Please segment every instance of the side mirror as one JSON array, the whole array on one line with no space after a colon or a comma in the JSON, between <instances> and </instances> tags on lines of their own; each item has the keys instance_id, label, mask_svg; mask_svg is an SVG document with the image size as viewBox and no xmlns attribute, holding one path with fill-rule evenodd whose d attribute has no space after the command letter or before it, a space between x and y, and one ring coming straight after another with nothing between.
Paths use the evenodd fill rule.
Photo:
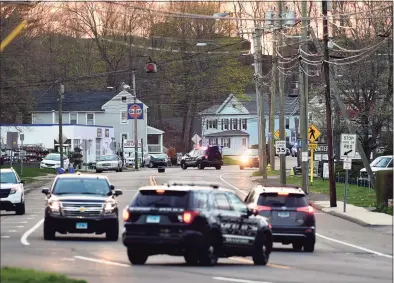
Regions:
<instances>
[{"instance_id":1,"label":"side mirror","mask_svg":"<svg viewBox=\"0 0 394 283\"><path fill-rule=\"evenodd\" d=\"M113 190L115 189L114 185L110 185L110 189Z\"/></svg>"},{"instance_id":2,"label":"side mirror","mask_svg":"<svg viewBox=\"0 0 394 283\"><path fill-rule=\"evenodd\" d=\"M114 195L117 196L121 195L124 193L120 190L115 190Z\"/></svg>"},{"instance_id":3,"label":"side mirror","mask_svg":"<svg viewBox=\"0 0 394 283\"><path fill-rule=\"evenodd\" d=\"M21 184L25 184L25 180L21 180L20 182Z\"/></svg>"},{"instance_id":4,"label":"side mirror","mask_svg":"<svg viewBox=\"0 0 394 283\"><path fill-rule=\"evenodd\" d=\"M49 195L50 194L50 190L47 188L43 188L41 192L46 195Z\"/></svg>"}]
</instances>

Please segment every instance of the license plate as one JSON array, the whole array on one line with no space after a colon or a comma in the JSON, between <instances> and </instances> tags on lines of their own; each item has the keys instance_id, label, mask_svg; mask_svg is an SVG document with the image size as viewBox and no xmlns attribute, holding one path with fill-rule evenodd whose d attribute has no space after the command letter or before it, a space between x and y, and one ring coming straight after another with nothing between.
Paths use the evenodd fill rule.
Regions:
<instances>
[{"instance_id":1,"label":"license plate","mask_svg":"<svg viewBox=\"0 0 394 283\"><path fill-rule=\"evenodd\" d=\"M76 229L87 229L88 227L87 223L76 223Z\"/></svg>"},{"instance_id":2,"label":"license plate","mask_svg":"<svg viewBox=\"0 0 394 283\"><path fill-rule=\"evenodd\" d=\"M288 218L290 216L289 212L278 212L278 217L284 218Z\"/></svg>"},{"instance_id":3,"label":"license plate","mask_svg":"<svg viewBox=\"0 0 394 283\"><path fill-rule=\"evenodd\" d=\"M103 166L110 166L110 164L103 164Z\"/></svg>"},{"instance_id":4,"label":"license plate","mask_svg":"<svg viewBox=\"0 0 394 283\"><path fill-rule=\"evenodd\" d=\"M160 221L160 216L147 216L146 222L149 223L159 223Z\"/></svg>"}]
</instances>

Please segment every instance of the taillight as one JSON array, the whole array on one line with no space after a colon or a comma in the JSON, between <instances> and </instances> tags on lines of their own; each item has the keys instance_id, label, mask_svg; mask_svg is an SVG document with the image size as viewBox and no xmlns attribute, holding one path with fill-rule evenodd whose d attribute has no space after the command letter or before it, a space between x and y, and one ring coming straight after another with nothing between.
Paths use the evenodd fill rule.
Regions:
<instances>
[{"instance_id":1,"label":"taillight","mask_svg":"<svg viewBox=\"0 0 394 283\"><path fill-rule=\"evenodd\" d=\"M208 159L208 155L205 155L205 159Z\"/></svg>"},{"instance_id":2,"label":"taillight","mask_svg":"<svg viewBox=\"0 0 394 283\"><path fill-rule=\"evenodd\" d=\"M312 206L309 206L305 207L298 207L297 210L299 212L313 213L314 211L313 207Z\"/></svg>"},{"instance_id":3,"label":"taillight","mask_svg":"<svg viewBox=\"0 0 394 283\"><path fill-rule=\"evenodd\" d=\"M127 221L130 217L130 213L128 209L129 208L125 208L123 211L123 221Z\"/></svg>"},{"instance_id":4,"label":"taillight","mask_svg":"<svg viewBox=\"0 0 394 283\"><path fill-rule=\"evenodd\" d=\"M194 219L199 213L200 212L194 211L185 211L183 214L183 215L182 219L184 223L188 224L192 223Z\"/></svg>"},{"instance_id":5,"label":"taillight","mask_svg":"<svg viewBox=\"0 0 394 283\"><path fill-rule=\"evenodd\" d=\"M270 211L273 209L271 207L265 206L257 206L257 210L260 211Z\"/></svg>"}]
</instances>

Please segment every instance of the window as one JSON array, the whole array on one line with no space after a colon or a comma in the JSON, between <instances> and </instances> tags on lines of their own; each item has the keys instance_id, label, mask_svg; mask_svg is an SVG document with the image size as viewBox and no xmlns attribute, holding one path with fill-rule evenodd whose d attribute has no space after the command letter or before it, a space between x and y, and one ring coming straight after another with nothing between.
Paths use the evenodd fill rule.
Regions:
<instances>
[{"instance_id":1,"label":"window","mask_svg":"<svg viewBox=\"0 0 394 283\"><path fill-rule=\"evenodd\" d=\"M214 120L213 121L213 127L214 129L218 129L218 120L216 119Z\"/></svg>"},{"instance_id":2,"label":"window","mask_svg":"<svg viewBox=\"0 0 394 283\"><path fill-rule=\"evenodd\" d=\"M252 203L254 201L255 191L254 189L252 192L251 191L247 197L246 196L245 202L248 203Z\"/></svg>"},{"instance_id":3,"label":"window","mask_svg":"<svg viewBox=\"0 0 394 283\"><path fill-rule=\"evenodd\" d=\"M229 129L229 119L224 119L224 129L227 130Z\"/></svg>"},{"instance_id":4,"label":"window","mask_svg":"<svg viewBox=\"0 0 394 283\"><path fill-rule=\"evenodd\" d=\"M161 208L159 207L168 208L185 208L188 206L189 192L187 191L175 191L167 190L163 193L159 193L154 190L141 190L133 200L130 206L133 207L148 207Z\"/></svg>"},{"instance_id":5,"label":"window","mask_svg":"<svg viewBox=\"0 0 394 283\"><path fill-rule=\"evenodd\" d=\"M78 113L70 113L69 115L70 124L78 124Z\"/></svg>"},{"instance_id":6,"label":"window","mask_svg":"<svg viewBox=\"0 0 394 283\"><path fill-rule=\"evenodd\" d=\"M224 119L221 119L221 130L225 129L224 128Z\"/></svg>"},{"instance_id":7,"label":"window","mask_svg":"<svg viewBox=\"0 0 394 283\"><path fill-rule=\"evenodd\" d=\"M209 145L218 145L218 138L209 138Z\"/></svg>"},{"instance_id":8,"label":"window","mask_svg":"<svg viewBox=\"0 0 394 283\"><path fill-rule=\"evenodd\" d=\"M87 113L86 116L86 124L89 125L93 125L95 124L94 117L94 113Z\"/></svg>"},{"instance_id":9,"label":"window","mask_svg":"<svg viewBox=\"0 0 394 283\"><path fill-rule=\"evenodd\" d=\"M243 213L247 213L247 208L245 204L244 204L240 198L233 193L229 192L226 193L230 201L231 205L235 211Z\"/></svg>"},{"instance_id":10,"label":"window","mask_svg":"<svg viewBox=\"0 0 394 283\"><path fill-rule=\"evenodd\" d=\"M101 140L100 138L96 138L96 160L99 160L101 155Z\"/></svg>"},{"instance_id":11,"label":"window","mask_svg":"<svg viewBox=\"0 0 394 283\"><path fill-rule=\"evenodd\" d=\"M106 179L90 178L63 178L56 181L53 191L54 195L59 194L93 194L98 195L107 196L110 190L109 184Z\"/></svg>"},{"instance_id":12,"label":"window","mask_svg":"<svg viewBox=\"0 0 394 283\"><path fill-rule=\"evenodd\" d=\"M289 129L289 118L286 118L285 121L285 129Z\"/></svg>"},{"instance_id":13,"label":"window","mask_svg":"<svg viewBox=\"0 0 394 283\"><path fill-rule=\"evenodd\" d=\"M17 179L14 173L12 172L2 172L0 173L1 183L6 184L18 184Z\"/></svg>"},{"instance_id":14,"label":"window","mask_svg":"<svg viewBox=\"0 0 394 283\"><path fill-rule=\"evenodd\" d=\"M213 121L211 120L209 120L208 123L210 129L213 128Z\"/></svg>"},{"instance_id":15,"label":"window","mask_svg":"<svg viewBox=\"0 0 394 283\"><path fill-rule=\"evenodd\" d=\"M246 138L244 138L246 137L242 138L242 146L246 146Z\"/></svg>"},{"instance_id":16,"label":"window","mask_svg":"<svg viewBox=\"0 0 394 283\"><path fill-rule=\"evenodd\" d=\"M128 140L128 133L121 133L120 138L120 142L122 142L122 140Z\"/></svg>"},{"instance_id":17,"label":"window","mask_svg":"<svg viewBox=\"0 0 394 283\"><path fill-rule=\"evenodd\" d=\"M200 191L202 192L196 191L194 193L193 191L193 196L192 200L193 202L192 204L193 208L204 209L208 208L207 207L208 201L208 196L206 192Z\"/></svg>"},{"instance_id":18,"label":"window","mask_svg":"<svg viewBox=\"0 0 394 283\"><path fill-rule=\"evenodd\" d=\"M311 122L312 122L313 117L312 113L308 113L308 121Z\"/></svg>"},{"instance_id":19,"label":"window","mask_svg":"<svg viewBox=\"0 0 394 283\"><path fill-rule=\"evenodd\" d=\"M243 130L247 130L247 119L242 119L242 128Z\"/></svg>"},{"instance_id":20,"label":"window","mask_svg":"<svg viewBox=\"0 0 394 283\"><path fill-rule=\"evenodd\" d=\"M127 97L126 96L122 96L121 100L122 102L123 103L127 103Z\"/></svg>"},{"instance_id":21,"label":"window","mask_svg":"<svg viewBox=\"0 0 394 283\"><path fill-rule=\"evenodd\" d=\"M231 210L231 207L229 202L225 194L219 193L220 194L215 194L215 199L214 206L216 209L223 210Z\"/></svg>"},{"instance_id":22,"label":"window","mask_svg":"<svg viewBox=\"0 0 394 283\"><path fill-rule=\"evenodd\" d=\"M232 128L233 130L237 130L237 124L238 120L236 119L232 119L232 123L233 127Z\"/></svg>"},{"instance_id":23,"label":"window","mask_svg":"<svg viewBox=\"0 0 394 283\"><path fill-rule=\"evenodd\" d=\"M230 148L230 140L232 139L228 138L222 138L221 140L221 144L223 147Z\"/></svg>"},{"instance_id":24,"label":"window","mask_svg":"<svg viewBox=\"0 0 394 283\"><path fill-rule=\"evenodd\" d=\"M120 116L120 123L123 124L128 124L128 118L127 111L121 111Z\"/></svg>"},{"instance_id":25,"label":"window","mask_svg":"<svg viewBox=\"0 0 394 283\"><path fill-rule=\"evenodd\" d=\"M78 139L74 139L73 142L74 149L76 147L80 147L80 140Z\"/></svg>"},{"instance_id":26,"label":"window","mask_svg":"<svg viewBox=\"0 0 394 283\"><path fill-rule=\"evenodd\" d=\"M308 204L304 195L300 194L292 194L281 196L276 193L262 193L264 194L260 194L257 205L261 206L278 207L304 207L308 206Z\"/></svg>"}]
</instances>

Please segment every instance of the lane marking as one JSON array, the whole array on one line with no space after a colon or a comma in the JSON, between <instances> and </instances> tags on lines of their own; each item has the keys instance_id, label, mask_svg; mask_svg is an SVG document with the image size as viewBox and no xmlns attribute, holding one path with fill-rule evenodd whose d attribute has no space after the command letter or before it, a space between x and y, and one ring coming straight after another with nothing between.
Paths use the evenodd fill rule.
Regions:
<instances>
[{"instance_id":1,"label":"lane marking","mask_svg":"<svg viewBox=\"0 0 394 283\"><path fill-rule=\"evenodd\" d=\"M151 186L157 186L157 184L154 176L150 176L150 182Z\"/></svg>"},{"instance_id":2,"label":"lane marking","mask_svg":"<svg viewBox=\"0 0 394 283\"><path fill-rule=\"evenodd\" d=\"M18 231L16 230L10 230L7 232L12 233L14 233Z\"/></svg>"},{"instance_id":3,"label":"lane marking","mask_svg":"<svg viewBox=\"0 0 394 283\"><path fill-rule=\"evenodd\" d=\"M2 224L27 224L27 222L25 221L23 222L2 222Z\"/></svg>"},{"instance_id":4,"label":"lane marking","mask_svg":"<svg viewBox=\"0 0 394 283\"><path fill-rule=\"evenodd\" d=\"M130 265L116 262L104 260L91 258L80 256L74 256L74 258L87 261L98 263L110 265L125 267L130 267Z\"/></svg>"},{"instance_id":5,"label":"lane marking","mask_svg":"<svg viewBox=\"0 0 394 283\"><path fill-rule=\"evenodd\" d=\"M1 238L10 238L10 236L1 236Z\"/></svg>"},{"instance_id":6,"label":"lane marking","mask_svg":"<svg viewBox=\"0 0 394 283\"><path fill-rule=\"evenodd\" d=\"M9 225L11 226L7 225L3 225L0 227L5 228L13 228L14 227L18 228L22 228L25 226L19 226Z\"/></svg>"},{"instance_id":7,"label":"lane marking","mask_svg":"<svg viewBox=\"0 0 394 283\"><path fill-rule=\"evenodd\" d=\"M320 237L329 241L330 241L347 246L364 251L375 255L384 257L388 258L393 259L393 256L391 255L386 254L382 253L372 250L359 246L345 242L332 238L316 233L316 236ZM220 177L222 181L235 189L245 195L247 195L247 193L246 192L241 190L223 179L223 175L226 175L224 174L220 175Z\"/></svg>"},{"instance_id":8,"label":"lane marking","mask_svg":"<svg viewBox=\"0 0 394 283\"><path fill-rule=\"evenodd\" d=\"M123 192L126 192L124 191L129 192L136 192L139 190L137 189L122 189Z\"/></svg>"},{"instance_id":9,"label":"lane marking","mask_svg":"<svg viewBox=\"0 0 394 283\"><path fill-rule=\"evenodd\" d=\"M44 221L44 218L43 218L30 229L23 234L21 238L21 242L22 244L27 246L31 244L27 241L28 236L33 233L36 229L42 225Z\"/></svg>"},{"instance_id":10,"label":"lane marking","mask_svg":"<svg viewBox=\"0 0 394 283\"><path fill-rule=\"evenodd\" d=\"M229 259L236 261L242 262L245 263L253 264L255 263L251 260L245 258L235 257L230 257ZM275 264L268 263L267 266L275 268L286 269L293 269L293 268L288 266Z\"/></svg>"},{"instance_id":11,"label":"lane marking","mask_svg":"<svg viewBox=\"0 0 394 283\"><path fill-rule=\"evenodd\" d=\"M263 281L259 281L249 280L233 278L221 277L212 277L212 279L222 281L232 282L247 283L271 283L273 282Z\"/></svg>"}]
</instances>

